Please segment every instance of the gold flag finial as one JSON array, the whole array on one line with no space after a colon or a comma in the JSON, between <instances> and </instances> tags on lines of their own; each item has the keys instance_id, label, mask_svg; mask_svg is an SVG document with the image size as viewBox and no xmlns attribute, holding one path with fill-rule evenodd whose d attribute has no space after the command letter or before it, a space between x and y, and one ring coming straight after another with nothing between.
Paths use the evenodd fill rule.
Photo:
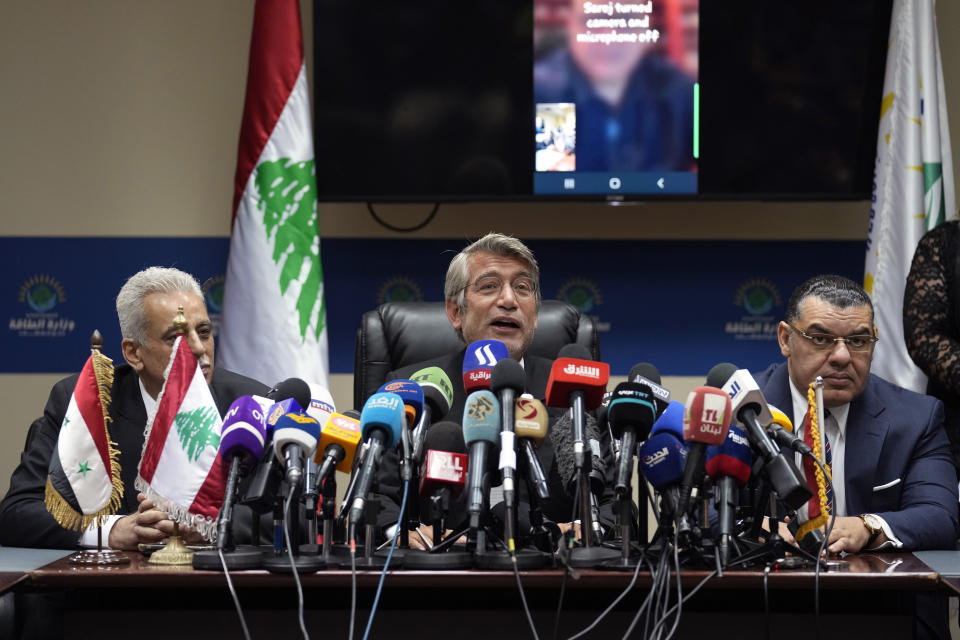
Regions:
<instances>
[{"instance_id":1,"label":"gold flag finial","mask_svg":"<svg viewBox=\"0 0 960 640\"><path fill-rule=\"evenodd\" d=\"M178 307L178 312L173 322L173 326L175 330L178 334L185 335L188 329L188 325L184 314L182 305Z\"/></svg>"}]
</instances>

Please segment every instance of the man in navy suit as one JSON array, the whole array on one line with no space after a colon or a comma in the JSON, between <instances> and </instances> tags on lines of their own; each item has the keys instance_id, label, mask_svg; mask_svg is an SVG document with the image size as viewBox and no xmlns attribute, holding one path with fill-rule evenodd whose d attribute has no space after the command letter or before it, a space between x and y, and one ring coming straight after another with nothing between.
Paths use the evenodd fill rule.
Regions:
<instances>
[{"instance_id":1,"label":"man in navy suit","mask_svg":"<svg viewBox=\"0 0 960 640\"><path fill-rule=\"evenodd\" d=\"M833 553L881 549L954 549L958 534L958 487L949 444L943 425L944 413L941 401L897 387L869 373L877 335L872 304L866 292L853 281L839 276L821 275L802 283L791 295L785 319L778 326L778 342L787 362L773 365L755 378L768 402L792 413L795 425L801 426L807 409L806 390L817 375L823 378L823 403L829 412L824 427L832 448L836 517L827 548Z\"/></svg>"}]
</instances>

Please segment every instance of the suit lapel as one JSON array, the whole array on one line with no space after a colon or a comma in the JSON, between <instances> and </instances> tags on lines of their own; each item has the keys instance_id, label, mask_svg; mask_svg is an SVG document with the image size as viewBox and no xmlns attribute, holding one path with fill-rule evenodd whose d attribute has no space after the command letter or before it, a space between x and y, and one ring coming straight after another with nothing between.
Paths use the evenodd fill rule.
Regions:
<instances>
[{"instance_id":1,"label":"suit lapel","mask_svg":"<svg viewBox=\"0 0 960 640\"><path fill-rule=\"evenodd\" d=\"M851 403L846 427L845 438L846 442L844 459L846 484L846 502L848 515L869 512L877 470L882 463L881 452L890 423L883 417L885 406L882 400L875 391L871 379L862 395Z\"/></svg>"}]
</instances>

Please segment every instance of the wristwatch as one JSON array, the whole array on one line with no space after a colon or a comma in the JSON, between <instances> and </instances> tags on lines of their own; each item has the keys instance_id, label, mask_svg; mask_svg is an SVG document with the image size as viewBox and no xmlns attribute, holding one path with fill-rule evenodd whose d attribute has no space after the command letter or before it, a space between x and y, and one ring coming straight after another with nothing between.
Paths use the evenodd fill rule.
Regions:
<instances>
[{"instance_id":1,"label":"wristwatch","mask_svg":"<svg viewBox=\"0 0 960 640\"><path fill-rule=\"evenodd\" d=\"M871 514L862 514L858 516L869 533L869 537L863 548L869 548L875 541L883 531L881 522L878 516Z\"/></svg>"}]
</instances>

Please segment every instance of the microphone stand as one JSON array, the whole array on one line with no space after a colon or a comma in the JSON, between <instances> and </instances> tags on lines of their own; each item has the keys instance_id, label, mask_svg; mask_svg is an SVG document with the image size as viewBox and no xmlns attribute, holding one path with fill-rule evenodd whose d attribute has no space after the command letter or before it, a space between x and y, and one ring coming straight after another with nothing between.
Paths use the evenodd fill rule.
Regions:
<instances>
[{"instance_id":1,"label":"microphone stand","mask_svg":"<svg viewBox=\"0 0 960 640\"><path fill-rule=\"evenodd\" d=\"M321 555L325 562L330 566L340 563L333 561L331 550L334 540L334 516L336 497L336 491L337 487L335 473L331 473L331 475L323 480L322 487L322 501L320 507L322 511L322 536Z\"/></svg>"},{"instance_id":2,"label":"microphone stand","mask_svg":"<svg viewBox=\"0 0 960 640\"><path fill-rule=\"evenodd\" d=\"M226 489L224 504L218 517L218 530L217 549L194 552L191 565L196 569L219 571L226 570L241 570L260 569L264 557L258 547L252 546L236 548L234 544L233 531L233 508L238 497L237 485L242 470L240 456L233 456ZM252 535L258 534L256 513L254 514ZM223 552L223 562L221 562L220 553Z\"/></svg>"},{"instance_id":3,"label":"microphone stand","mask_svg":"<svg viewBox=\"0 0 960 640\"><path fill-rule=\"evenodd\" d=\"M466 569L473 566L473 555L465 550L447 550L462 534L452 534L448 539L443 539L445 523L449 510L451 495L450 487L446 486L429 498L430 519L433 525L433 540L437 543L430 549L425 551L416 549L409 549L403 558L403 568L408 569L441 570Z\"/></svg>"},{"instance_id":4,"label":"microphone stand","mask_svg":"<svg viewBox=\"0 0 960 640\"><path fill-rule=\"evenodd\" d=\"M585 442L584 427L585 399L582 391L571 392L571 402L574 448L574 460L576 476L579 515L581 523L581 546L571 549L567 561L568 565L575 568L593 568L619 556L619 552L599 546L592 541L593 528L590 475L592 467L592 456L589 443Z\"/></svg>"},{"instance_id":5,"label":"microphone stand","mask_svg":"<svg viewBox=\"0 0 960 640\"><path fill-rule=\"evenodd\" d=\"M777 506L777 495L766 477L763 476L757 502L759 506L767 502L766 509L760 506L755 510L755 518L751 531L751 536L759 537L762 527L763 519L769 508L770 520L770 530L767 534L764 542L757 545L752 549L730 561L728 566L733 566L750 563L755 561L764 562L774 562L786 567L798 567L808 562L814 563L821 562L818 558L799 547L788 542L778 533ZM793 558L786 557L787 552L793 553ZM826 567L826 563L821 563L822 568Z\"/></svg>"},{"instance_id":6,"label":"microphone stand","mask_svg":"<svg viewBox=\"0 0 960 640\"><path fill-rule=\"evenodd\" d=\"M283 553L285 538L282 532L275 531L275 535L274 552L263 560L263 568L272 573L290 574L294 571L301 574L306 573L313 573L327 566L321 557L312 555L300 555L300 532L298 512L302 489L299 482L293 485L286 484L289 500L285 501L290 505L290 512L285 514L284 501L278 497L279 510L281 527L286 527L289 531L290 544L289 553ZM290 553L294 557L291 564Z\"/></svg>"}]
</instances>

